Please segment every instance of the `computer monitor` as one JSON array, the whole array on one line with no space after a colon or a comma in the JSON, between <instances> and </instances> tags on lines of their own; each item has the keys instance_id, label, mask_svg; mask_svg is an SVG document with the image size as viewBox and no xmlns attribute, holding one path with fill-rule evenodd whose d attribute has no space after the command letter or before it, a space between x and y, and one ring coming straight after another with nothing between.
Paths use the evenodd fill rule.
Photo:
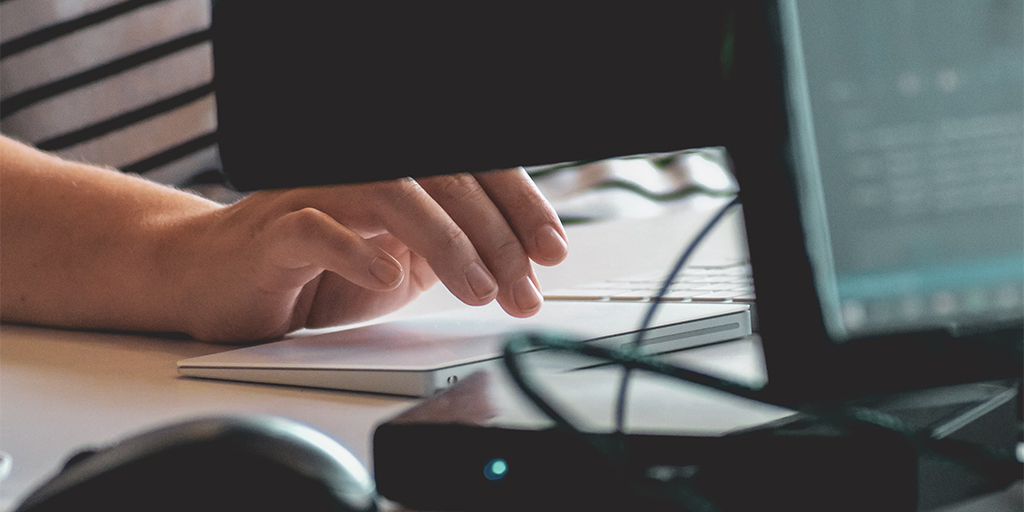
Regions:
<instances>
[{"instance_id":1,"label":"computer monitor","mask_svg":"<svg viewBox=\"0 0 1024 512\"><path fill-rule=\"evenodd\" d=\"M1021 2L782 0L745 12L738 35L735 132L728 146L740 174L770 389L794 402L850 397L932 385L1020 375L1024 293L1024 21Z\"/></svg>"}]
</instances>

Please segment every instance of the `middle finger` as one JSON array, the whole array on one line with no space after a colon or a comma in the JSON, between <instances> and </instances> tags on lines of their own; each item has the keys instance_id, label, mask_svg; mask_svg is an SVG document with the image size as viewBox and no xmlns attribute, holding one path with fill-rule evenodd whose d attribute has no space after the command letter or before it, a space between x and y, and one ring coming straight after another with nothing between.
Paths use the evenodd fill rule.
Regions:
<instances>
[{"instance_id":1,"label":"middle finger","mask_svg":"<svg viewBox=\"0 0 1024 512\"><path fill-rule=\"evenodd\" d=\"M504 216L475 177L469 174L455 174L418 179L423 189L441 206L468 237L489 270L498 282L499 289L497 299L502 308L512 316L523 317L532 315L542 306L542 299L537 280L523 245Z\"/></svg>"}]
</instances>

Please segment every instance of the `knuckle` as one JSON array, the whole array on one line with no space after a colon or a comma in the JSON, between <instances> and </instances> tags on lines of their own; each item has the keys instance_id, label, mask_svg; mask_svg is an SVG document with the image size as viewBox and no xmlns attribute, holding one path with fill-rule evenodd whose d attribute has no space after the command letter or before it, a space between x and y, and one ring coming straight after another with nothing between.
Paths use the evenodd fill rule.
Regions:
<instances>
[{"instance_id":1,"label":"knuckle","mask_svg":"<svg viewBox=\"0 0 1024 512\"><path fill-rule=\"evenodd\" d=\"M497 245L496 250L497 254L502 256L513 255L521 255L525 253L522 245L519 239L511 235L502 238Z\"/></svg>"},{"instance_id":2,"label":"knuckle","mask_svg":"<svg viewBox=\"0 0 1024 512\"><path fill-rule=\"evenodd\" d=\"M376 193L386 200L393 201L408 202L423 193L423 191L419 184L412 178L403 178L395 180L379 183L376 187Z\"/></svg>"},{"instance_id":3,"label":"knuckle","mask_svg":"<svg viewBox=\"0 0 1024 512\"><path fill-rule=\"evenodd\" d=\"M474 176L466 173L460 173L443 177L439 177L435 181L438 185L435 189L434 195L443 200L459 201L476 200L486 193Z\"/></svg>"},{"instance_id":4,"label":"knuckle","mask_svg":"<svg viewBox=\"0 0 1024 512\"><path fill-rule=\"evenodd\" d=\"M444 248L446 253L461 252L465 250L469 244L468 238L462 230L456 225L452 224L443 229L440 234L440 245Z\"/></svg>"},{"instance_id":5,"label":"knuckle","mask_svg":"<svg viewBox=\"0 0 1024 512\"><path fill-rule=\"evenodd\" d=\"M303 237L315 236L322 231L324 218L326 214L312 207L306 207L289 214L290 227L296 235Z\"/></svg>"},{"instance_id":6,"label":"knuckle","mask_svg":"<svg viewBox=\"0 0 1024 512\"><path fill-rule=\"evenodd\" d=\"M296 223L305 228L312 228L320 225L322 219L323 213L316 209L311 207L306 207L298 210L294 213Z\"/></svg>"}]
</instances>

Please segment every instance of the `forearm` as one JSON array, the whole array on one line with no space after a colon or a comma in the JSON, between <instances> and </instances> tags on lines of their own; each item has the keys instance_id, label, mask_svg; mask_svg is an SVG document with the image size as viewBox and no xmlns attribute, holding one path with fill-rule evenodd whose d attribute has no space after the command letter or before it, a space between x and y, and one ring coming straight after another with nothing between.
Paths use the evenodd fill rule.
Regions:
<instances>
[{"instance_id":1,"label":"forearm","mask_svg":"<svg viewBox=\"0 0 1024 512\"><path fill-rule=\"evenodd\" d=\"M508 313L522 317L536 313L542 301L530 260L551 266L566 255L565 235L555 213L521 168L482 174L258 192L228 207L133 176L61 160L0 136L0 319L11 321L78 328L181 332L206 341L241 341L270 339L303 327L322 327L369 319L398 309L439 279L466 304L481 305L496 299Z\"/></svg>"},{"instance_id":2,"label":"forearm","mask_svg":"<svg viewBox=\"0 0 1024 512\"><path fill-rule=\"evenodd\" d=\"M182 329L186 298L179 284L186 278L190 258L182 257L195 230L188 228L193 221L222 207L205 199L114 171L61 160L5 138L0 138L0 316L2 320L81 328L174 331Z\"/></svg>"}]
</instances>

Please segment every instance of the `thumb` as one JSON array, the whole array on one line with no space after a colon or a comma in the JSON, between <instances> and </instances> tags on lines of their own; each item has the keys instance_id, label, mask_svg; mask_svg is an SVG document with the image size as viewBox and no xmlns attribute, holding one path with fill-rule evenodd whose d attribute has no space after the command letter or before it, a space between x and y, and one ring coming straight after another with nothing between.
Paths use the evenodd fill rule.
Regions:
<instances>
[{"instance_id":1,"label":"thumb","mask_svg":"<svg viewBox=\"0 0 1024 512\"><path fill-rule=\"evenodd\" d=\"M405 273L400 263L387 252L347 228L322 211L312 208L305 208L287 214L271 222L264 233L266 246L266 263L281 273L281 278L298 281L286 285L297 286L302 285L320 273L321 269L330 271L359 286L370 290L383 291L394 289L403 281Z\"/></svg>"}]
</instances>

